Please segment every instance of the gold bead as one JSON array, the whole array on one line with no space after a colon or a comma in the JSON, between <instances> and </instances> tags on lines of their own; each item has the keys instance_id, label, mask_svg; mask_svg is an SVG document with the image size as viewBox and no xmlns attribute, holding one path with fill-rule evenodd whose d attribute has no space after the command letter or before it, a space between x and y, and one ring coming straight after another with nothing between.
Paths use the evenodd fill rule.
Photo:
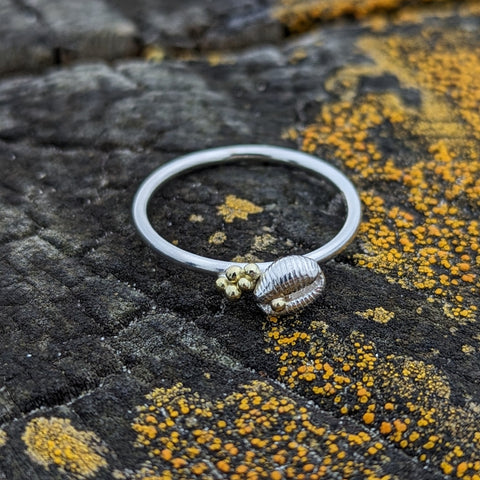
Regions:
<instances>
[{"instance_id":1,"label":"gold bead","mask_svg":"<svg viewBox=\"0 0 480 480\"><path fill-rule=\"evenodd\" d=\"M260 277L261 273L260 269L256 264L252 263L245 265L244 270L245 274L252 278L253 280L257 280Z\"/></svg>"},{"instance_id":2,"label":"gold bead","mask_svg":"<svg viewBox=\"0 0 480 480\"><path fill-rule=\"evenodd\" d=\"M216 281L216 286L218 290L223 291L224 291L229 284L228 279L224 276L219 276Z\"/></svg>"},{"instance_id":3,"label":"gold bead","mask_svg":"<svg viewBox=\"0 0 480 480\"><path fill-rule=\"evenodd\" d=\"M225 293L226 297L230 300L238 300L241 296L241 292L239 288L235 285L230 285L226 286Z\"/></svg>"},{"instance_id":4,"label":"gold bead","mask_svg":"<svg viewBox=\"0 0 480 480\"><path fill-rule=\"evenodd\" d=\"M226 269L225 274L227 278L230 282L234 282L236 283L241 276L243 272L242 268L236 265L232 265Z\"/></svg>"},{"instance_id":5,"label":"gold bead","mask_svg":"<svg viewBox=\"0 0 480 480\"><path fill-rule=\"evenodd\" d=\"M284 298L282 297L278 298L276 298L271 301L271 306L273 311L278 312L280 312L284 310L286 306L286 302Z\"/></svg>"},{"instance_id":6,"label":"gold bead","mask_svg":"<svg viewBox=\"0 0 480 480\"><path fill-rule=\"evenodd\" d=\"M243 291L249 291L253 290L254 286L253 282L246 278L247 277L243 277L239 279L237 283L238 287Z\"/></svg>"}]
</instances>

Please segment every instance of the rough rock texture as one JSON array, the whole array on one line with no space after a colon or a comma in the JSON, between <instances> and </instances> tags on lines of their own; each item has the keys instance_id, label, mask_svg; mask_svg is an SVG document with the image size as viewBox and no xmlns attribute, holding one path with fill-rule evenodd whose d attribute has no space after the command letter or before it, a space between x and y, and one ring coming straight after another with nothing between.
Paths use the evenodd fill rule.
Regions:
<instances>
[{"instance_id":1,"label":"rough rock texture","mask_svg":"<svg viewBox=\"0 0 480 480\"><path fill-rule=\"evenodd\" d=\"M120 57L135 55L138 51L137 32L135 24L127 18L121 15L114 6L110 6L104 2L95 0L86 0L81 2L56 0L3 0L0 9L2 44L0 48L0 73L35 70L46 66L83 58L97 58L108 60Z\"/></svg>"},{"instance_id":2,"label":"rough rock texture","mask_svg":"<svg viewBox=\"0 0 480 480\"><path fill-rule=\"evenodd\" d=\"M216 52L228 49L236 49L268 43L279 44L288 34L303 32L318 23L348 16L362 18L373 13L384 12L388 13L413 4L431 4L441 0L424 0L417 2L406 0L282 0L210 0L206 1L190 0L175 2L168 0L87 0L80 2L73 0L2 0L0 7L0 31L2 38L0 49L0 74L18 71L35 71L50 65L67 64L75 60L96 59L110 60L138 55L142 50L146 57L191 57L201 52Z\"/></svg>"},{"instance_id":3,"label":"rough rock texture","mask_svg":"<svg viewBox=\"0 0 480 480\"><path fill-rule=\"evenodd\" d=\"M135 479L350 478L391 479L480 478L479 297L480 126L479 45L480 7L475 1L402 8L408 2L353 1L183 2L181 16L174 2L100 2L2 1L2 30L0 96L0 284L0 479ZM142 179L159 165L185 152L233 143L271 143L318 154L345 172L360 189L365 215L358 237L342 254L323 265L328 284L324 297L296 316L267 319L248 297L230 305L214 290L214 278L190 271L156 256L135 233L130 216L131 200ZM239 164L193 172L173 181L153 198L150 213L154 225L170 241L198 254L225 259L272 259L293 253L305 253L330 239L341 226L345 213L340 195L328 182L285 167ZM159 64L129 57L150 44L172 49ZM201 55L201 49L241 47L249 48Z\"/></svg>"}]
</instances>

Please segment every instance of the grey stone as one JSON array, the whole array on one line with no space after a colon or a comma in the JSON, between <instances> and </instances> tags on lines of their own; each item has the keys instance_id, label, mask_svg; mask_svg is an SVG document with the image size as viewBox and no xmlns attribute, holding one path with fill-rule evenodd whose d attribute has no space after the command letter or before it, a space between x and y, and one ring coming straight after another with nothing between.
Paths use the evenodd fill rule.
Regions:
<instances>
[{"instance_id":1,"label":"grey stone","mask_svg":"<svg viewBox=\"0 0 480 480\"><path fill-rule=\"evenodd\" d=\"M154 1L150 0L141 0L134 3L122 0L110 0L110 3L123 12L128 18L132 18L138 26L145 44L156 44L174 50L199 50L237 48L267 42L277 42L283 37L283 31L281 26L271 15L270 9L272 2L267 0L215 1L200 2L196 0L188 0L180 3L169 0Z\"/></svg>"},{"instance_id":2,"label":"grey stone","mask_svg":"<svg viewBox=\"0 0 480 480\"><path fill-rule=\"evenodd\" d=\"M48 43L48 28L40 23L35 12L29 9L25 9L21 7L17 3L10 0L3 0L0 5L0 35L2 39L0 47L0 73L19 71L25 71L37 69L50 65L54 62L54 54Z\"/></svg>"},{"instance_id":3,"label":"grey stone","mask_svg":"<svg viewBox=\"0 0 480 480\"><path fill-rule=\"evenodd\" d=\"M178 430L187 446L200 445L199 460L209 463L219 479L223 476L215 453L194 440L194 430L213 430L226 444L233 434L241 455L252 448L254 435L241 437L237 428L259 413L225 401L234 397L247 400L244 384L264 402L270 427L260 420L252 433L267 437L269 447L255 449L261 468L277 468L272 452L284 437L302 445L302 432L318 430L308 448L309 461L318 466L325 457L342 466L341 458L332 454L335 442L357 469L370 469L378 477L433 479L446 478L439 465L454 445L461 445L469 459L478 453L472 440L478 421L478 351L463 355L464 345L473 343L476 323L458 322L445 314L444 303L430 302L425 291L404 288L383 274L359 267L352 258L363 249L359 240L324 266L328 284L324 297L298 316L279 323L268 321L252 302L227 303L216 293L213 277L192 272L156 255L136 234L129 211L137 186L152 170L180 154L208 147L238 143L270 143L299 149L301 142L284 133L316 122L322 107L338 100L347 87L353 104L367 94L422 98L422 88L413 89L398 76L366 72L372 61L357 51L357 41L367 30L350 24L332 25L280 45L256 44L279 39L275 25L266 18L268 2L209 2L201 11L198 2L185 2L183 15L173 2L129 2L65 4L47 1L1 4L14 22L1 27L8 33L5 51L13 52L20 41L44 49L45 58L28 49L32 62L23 66L4 56L0 69L24 73L0 80L0 420L0 479L81 479L70 464L58 469L53 460L46 466L33 459L21 437L33 418L68 418L76 430L96 433L107 465L96 470L90 477L135 479L173 466L157 454L166 425L149 445L143 444L133 427L149 392L162 387L168 402L182 397L196 408L188 418L178 414ZM328 241L342 226L345 214L339 193L326 181L289 168L258 164L250 167L240 164L192 172L172 181L151 199L151 223L169 240L200 255L226 259L249 254L268 260L293 253L305 253ZM317 365L316 382L329 382L328 364L354 385L369 384L376 422L365 422L358 389L341 390L350 409L342 417L334 395L315 394L306 382L296 382L303 366ZM174 48L201 49L250 46L241 52L228 51L215 66L200 57L190 61L171 58L160 63L124 58L108 63L112 58L128 56L136 36ZM446 442L428 450L428 462L418 460L423 444L410 440L406 447L379 430L380 423L408 419L417 430L411 406L435 410L434 423L421 430L423 436L435 433ZM381 129L379 137L386 152L398 152L399 166L407 168L425 146L407 130L401 139ZM227 222L217 211L228 194L247 199L264 209L243 221ZM76 58L101 57L98 61L52 67L34 75L25 72L52 63L52 48ZM363 192L379 187L392 202L401 192L384 179L356 177ZM382 304L396 315L390 324L380 324L357 314ZM330 85L329 80L344 69L362 73L358 85ZM323 143L317 150L340 168L346 167ZM279 419L291 408L294 413L287 431ZM215 232L223 232L227 239L218 246L209 240ZM275 349L278 336L283 334L282 353ZM283 407L268 411L268 398ZM223 421L234 434L216 430ZM404 32L398 24L385 34ZM290 368L290 381L278 372ZM176 472L177 478L190 478L191 473ZM286 366L279 358L284 353L291 362ZM364 366L367 359L383 368ZM178 383L188 390L175 393ZM394 412L383 407L394 402ZM329 478L342 477L332 470Z\"/></svg>"}]
</instances>

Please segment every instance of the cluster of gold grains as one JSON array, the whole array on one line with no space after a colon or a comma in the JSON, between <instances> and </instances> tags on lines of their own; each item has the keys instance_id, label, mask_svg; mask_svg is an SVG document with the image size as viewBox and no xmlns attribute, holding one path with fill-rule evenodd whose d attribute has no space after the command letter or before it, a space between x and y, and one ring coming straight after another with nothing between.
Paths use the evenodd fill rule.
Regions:
<instances>
[{"instance_id":1,"label":"cluster of gold grains","mask_svg":"<svg viewBox=\"0 0 480 480\"><path fill-rule=\"evenodd\" d=\"M261 274L259 267L256 264L252 263L241 267L237 265L232 265L219 275L216 281L216 287L221 292L230 300L238 300L241 296L243 292L248 292L253 290Z\"/></svg>"}]
</instances>

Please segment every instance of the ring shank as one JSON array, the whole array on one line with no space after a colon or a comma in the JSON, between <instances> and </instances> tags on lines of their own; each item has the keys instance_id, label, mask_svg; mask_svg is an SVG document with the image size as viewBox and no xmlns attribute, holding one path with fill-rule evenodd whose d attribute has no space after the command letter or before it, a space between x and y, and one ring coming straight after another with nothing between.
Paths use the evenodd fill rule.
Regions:
<instances>
[{"instance_id":1,"label":"ring shank","mask_svg":"<svg viewBox=\"0 0 480 480\"><path fill-rule=\"evenodd\" d=\"M243 160L252 161L265 161L298 167L324 177L335 185L343 195L347 209L347 215L344 225L334 238L319 248L304 255L318 262L324 261L334 256L346 247L356 234L361 220L361 203L356 189L347 177L337 169L321 159L305 153L290 149L265 145L238 145L204 150L185 155L163 165L151 173L140 186L133 200L132 213L134 223L142 238L155 250L162 255L191 269L214 274L222 272L236 262L223 261L201 256L184 250L170 243L154 230L148 218L147 211L149 201L156 190L169 181L180 175L203 167ZM263 272L272 262L257 263ZM242 267L246 263L237 263Z\"/></svg>"}]
</instances>

